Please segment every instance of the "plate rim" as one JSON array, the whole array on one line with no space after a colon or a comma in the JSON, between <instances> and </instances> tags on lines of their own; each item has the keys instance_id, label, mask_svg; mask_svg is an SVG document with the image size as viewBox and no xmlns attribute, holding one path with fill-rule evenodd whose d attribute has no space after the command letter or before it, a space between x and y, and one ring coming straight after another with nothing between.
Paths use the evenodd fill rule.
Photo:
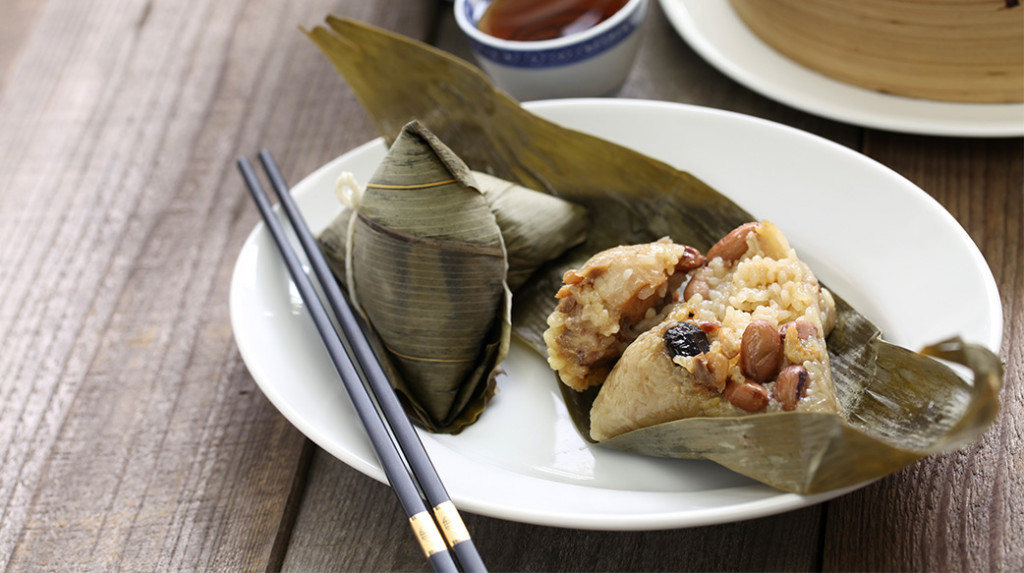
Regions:
<instances>
[{"instance_id":1,"label":"plate rim","mask_svg":"<svg viewBox=\"0 0 1024 573\"><path fill-rule=\"evenodd\" d=\"M935 136L952 136L978 138L1007 138L1024 136L1024 103L977 103L928 100L881 93L833 79L796 63L771 48L742 24L729 1L702 2L698 0L658 0L670 24L686 43L707 62L731 79L766 97L799 110L833 120L864 127L896 132ZM760 45L772 70L784 71L786 75L810 84L813 89L798 91L766 74L764 66L753 66L724 51L717 35L729 35ZM692 8L698 5L702 9L724 19L728 27L711 32L706 30ZM864 108L863 103L897 106L900 111L888 113ZM968 115L988 110L999 115L999 119L972 120ZM915 111L925 114L916 118L907 111Z\"/></svg>"}]
</instances>

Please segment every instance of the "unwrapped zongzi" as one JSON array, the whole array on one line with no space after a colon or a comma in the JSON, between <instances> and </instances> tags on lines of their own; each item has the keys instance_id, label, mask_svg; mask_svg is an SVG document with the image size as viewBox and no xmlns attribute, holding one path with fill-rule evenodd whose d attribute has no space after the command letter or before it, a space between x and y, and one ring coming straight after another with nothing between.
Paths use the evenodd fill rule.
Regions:
<instances>
[{"instance_id":1,"label":"unwrapped zongzi","mask_svg":"<svg viewBox=\"0 0 1024 573\"><path fill-rule=\"evenodd\" d=\"M707 263L692 272L687 288L691 295L676 305L662 322L639 336L620 356L598 393L591 412L591 436L600 442L636 429L690 417L741 416L750 413L792 411L843 414L833 387L825 338L834 326L835 306L829 291L821 287L809 268L797 256L777 227L769 222L744 227L747 232L731 242L732 253L711 247Z\"/></svg>"}]
</instances>

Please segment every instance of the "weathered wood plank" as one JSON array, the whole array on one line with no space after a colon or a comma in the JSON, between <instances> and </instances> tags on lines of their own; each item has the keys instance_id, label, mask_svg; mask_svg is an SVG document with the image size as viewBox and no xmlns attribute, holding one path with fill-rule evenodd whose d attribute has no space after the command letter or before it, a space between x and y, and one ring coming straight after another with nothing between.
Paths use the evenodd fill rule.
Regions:
<instances>
[{"instance_id":1,"label":"weathered wood plank","mask_svg":"<svg viewBox=\"0 0 1024 573\"><path fill-rule=\"evenodd\" d=\"M26 34L31 28L31 24L37 16L43 3L30 0L7 0L4 5L4 18L0 20L0 91L4 86L8 76L8 72L19 56L25 43Z\"/></svg>"},{"instance_id":2,"label":"weathered wood plank","mask_svg":"<svg viewBox=\"0 0 1024 573\"><path fill-rule=\"evenodd\" d=\"M228 288L235 255L257 218L233 166L234 158L264 145L281 150L282 164L292 171L305 171L372 135L368 122L360 126L353 102L324 106L337 92L323 87L339 81L296 27L316 25L332 9L415 33L424 12L385 2L253 2L182 3L173 1L84 3L53 0L25 19L25 39L4 55L3 105L0 109L0 292L0 460L0 563L12 569L245 570L278 567L290 530L289 500L305 477L306 441L265 399L252 382L235 348L227 308Z\"/></svg>"},{"instance_id":3,"label":"weathered wood plank","mask_svg":"<svg viewBox=\"0 0 1024 573\"><path fill-rule=\"evenodd\" d=\"M702 528L656 531L620 532L579 530L537 526L464 513L463 517L485 562L492 571L698 571L725 570L817 570L818 539L814 531L820 522L820 508L813 507L773 517ZM371 480L322 451L317 451L310 473L311 477L283 571L337 570L429 571L388 488Z\"/></svg>"},{"instance_id":4,"label":"weathered wood plank","mask_svg":"<svg viewBox=\"0 0 1024 573\"><path fill-rule=\"evenodd\" d=\"M390 488L354 470L319 448L314 454L308 482L288 549L281 570L298 572L335 570L340 571L431 571L412 533L407 519Z\"/></svg>"}]
</instances>

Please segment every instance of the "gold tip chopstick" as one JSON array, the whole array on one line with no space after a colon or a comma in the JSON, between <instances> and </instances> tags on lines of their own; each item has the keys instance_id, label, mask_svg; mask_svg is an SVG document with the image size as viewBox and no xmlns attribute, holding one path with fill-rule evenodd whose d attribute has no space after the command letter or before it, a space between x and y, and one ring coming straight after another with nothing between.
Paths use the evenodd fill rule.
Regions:
<instances>
[{"instance_id":1,"label":"gold tip chopstick","mask_svg":"<svg viewBox=\"0 0 1024 573\"><path fill-rule=\"evenodd\" d=\"M487 571L456 508L450 499L411 422L405 413L368 342L360 321L334 278L314 238L293 200L281 173L269 152L262 150L258 156L342 330L344 341L338 335L309 278L305 273L248 160L239 158L238 166L263 218L308 309L392 486L410 520L410 524L432 566L438 571L457 571L452 552L464 571ZM434 513L427 512L424 496Z\"/></svg>"}]
</instances>

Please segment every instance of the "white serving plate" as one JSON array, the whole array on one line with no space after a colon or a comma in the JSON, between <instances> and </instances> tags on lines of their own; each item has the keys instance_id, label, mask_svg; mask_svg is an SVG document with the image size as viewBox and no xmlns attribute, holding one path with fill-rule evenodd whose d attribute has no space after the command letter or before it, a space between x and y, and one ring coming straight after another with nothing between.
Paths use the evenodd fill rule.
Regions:
<instances>
[{"instance_id":1,"label":"white serving plate","mask_svg":"<svg viewBox=\"0 0 1024 573\"><path fill-rule=\"evenodd\" d=\"M696 174L755 215L775 221L822 280L880 326L887 339L913 349L955 334L998 351L1002 327L1001 304L993 277L978 249L949 213L923 191L893 171L845 147L792 128L738 114L678 104L632 100L586 99L537 102L525 107L553 121L615 141ZM810 497L783 493L705 461L658 459L609 450L586 443L577 433L564 408L554 376L540 355L515 342L498 382L500 390L478 422L457 436L420 434L455 503L464 511L527 523L584 529L635 530L699 526L764 516L808 506L844 493L840 490ZM348 465L382 482L384 475L263 223L255 227L238 256L230 290L231 317L238 347L257 384L276 407L306 436ZM350 171L365 183L386 151L377 139L340 156L292 187L298 203L314 232L324 228L340 209L332 191L339 172ZM954 300L957 312L946 311Z\"/></svg>"}]
</instances>

